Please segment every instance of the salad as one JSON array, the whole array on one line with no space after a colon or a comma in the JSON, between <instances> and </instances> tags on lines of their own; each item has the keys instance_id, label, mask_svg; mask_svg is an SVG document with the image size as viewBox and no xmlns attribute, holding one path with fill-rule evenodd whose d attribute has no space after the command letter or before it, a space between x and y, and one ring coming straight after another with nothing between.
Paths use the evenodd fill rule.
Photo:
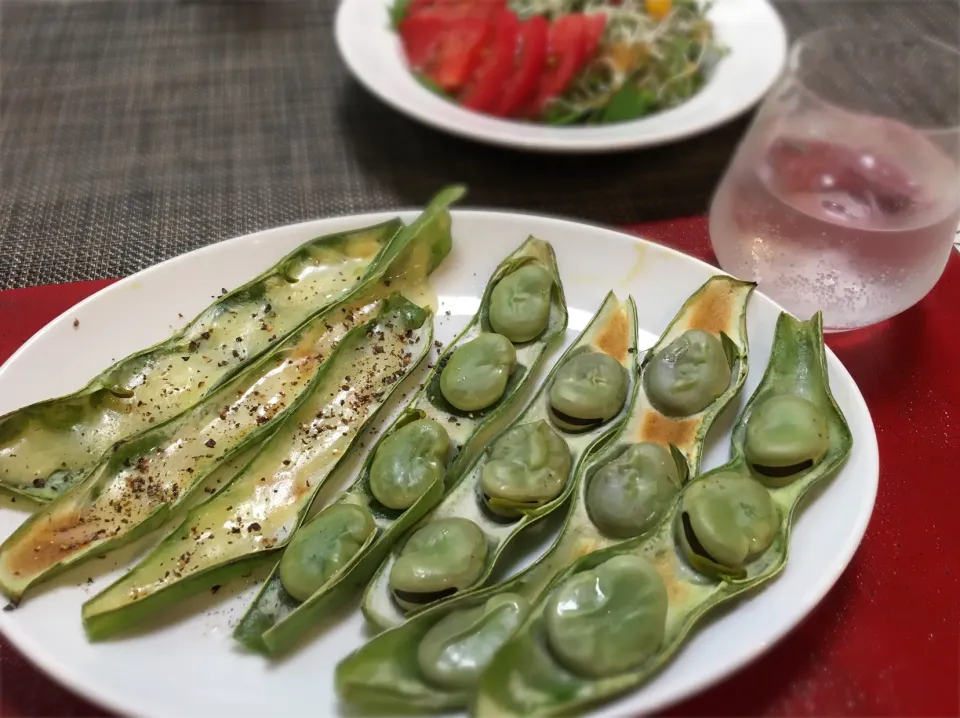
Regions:
<instances>
[{"instance_id":1,"label":"salad","mask_svg":"<svg viewBox=\"0 0 960 718\"><path fill-rule=\"evenodd\" d=\"M466 108L489 115L557 125L611 123L636 119L680 104L697 93L724 52L713 38L713 26L706 17L709 7L692 0L397 0L390 15L411 71L425 86Z\"/></svg>"}]
</instances>

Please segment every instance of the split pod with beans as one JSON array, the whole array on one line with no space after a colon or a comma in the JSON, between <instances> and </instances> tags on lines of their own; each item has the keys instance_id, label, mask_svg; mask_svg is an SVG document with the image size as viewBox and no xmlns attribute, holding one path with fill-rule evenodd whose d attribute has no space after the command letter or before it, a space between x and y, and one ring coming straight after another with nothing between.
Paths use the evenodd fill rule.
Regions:
<instances>
[{"instance_id":1,"label":"split pod with beans","mask_svg":"<svg viewBox=\"0 0 960 718\"><path fill-rule=\"evenodd\" d=\"M488 283L476 315L445 350L417 393L370 451L355 481L332 505L322 510L296 533L276 567L235 629L235 637L250 649L272 655L282 652L368 581L397 539L430 510L456 481L490 435L508 421L525 386L531 381L551 345L563 335L567 322L567 310L553 250L549 244L531 237L497 267ZM482 402L471 399L482 394Z\"/></svg>"},{"instance_id":2,"label":"split pod with beans","mask_svg":"<svg viewBox=\"0 0 960 718\"><path fill-rule=\"evenodd\" d=\"M777 323L770 361L762 380L733 428L731 461L690 481L651 533L588 554L560 574L541 593L519 627L496 654L481 677L471 710L475 716L549 716L572 713L641 685L670 660L699 620L715 607L774 578L786 565L790 530L798 506L811 489L835 474L851 451L852 434L830 391L822 333L822 319L819 313L805 323L782 313Z\"/></svg>"},{"instance_id":3,"label":"split pod with beans","mask_svg":"<svg viewBox=\"0 0 960 718\"><path fill-rule=\"evenodd\" d=\"M678 373L694 374L682 366L700 360L674 351L678 341L706 332L714 341L706 344L723 361L727 382L718 391L712 372L681 384L680 390L689 395L698 390L711 399L699 411L686 417L668 417L654 407L641 380L628 402L627 418L605 443L590 455L573 478L574 488L568 516L554 545L530 567L503 583L441 604L378 636L338 666L337 685L342 697L352 703L377 706L389 710L403 704L421 710L443 710L465 706L484 668L521 622L531 603L556 574L587 553L647 532L657 524L674 502L684 482L698 472L705 437L715 419L739 394L747 374L746 307L753 285L725 277L714 277L697 290L686 302L651 349L646 352L643 366L662 361L665 354L680 367ZM665 383L663 391L677 391Z\"/></svg>"},{"instance_id":4,"label":"split pod with beans","mask_svg":"<svg viewBox=\"0 0 960 718\"><path fill-rule=\"evenodd\" d=\"M188 511L184 519L139 564L83 605L82 617L89 639L103 639L135 626L167 606L252 569L259 561L268 561L286 546L305 516L315 496L368 425L410 372L427 356L433 335L432 314L398 295L385 301L381 316L348 332L313 380L248 463L218 493ZM353 516L339 516L341 528L356 535L363 527Z\"/></svg>"},{"instance_id":5,"label":"split pod with beans","mask_svg":"<svg viewBox=\"0 0 960 718\"><path fill-rule=\"evenodd\" d=\"M624 419L637 384L636 319L632 300L621 301L609 294L588 326L556 364L525 411L491 442L483 454L469 467L462 479L430 514L392 550L368 586L361 606L368 620L380 628L389 628L441 601L481 588L490 576L503 550L525 529L562 506L573 488L573 477L588 451L616 430ZM571 427L567 419L573 415L579 420Z\"/></svg>"}]
</instances>

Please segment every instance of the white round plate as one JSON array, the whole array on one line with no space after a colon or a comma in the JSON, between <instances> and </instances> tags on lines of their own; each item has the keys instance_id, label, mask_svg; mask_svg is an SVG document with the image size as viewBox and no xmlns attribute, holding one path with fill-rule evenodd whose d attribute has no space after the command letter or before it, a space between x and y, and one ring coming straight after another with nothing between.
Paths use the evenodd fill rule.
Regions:
<instances>
[{"instance_id":1,"label":"white round plate","mask_svg":"<svg viewBox=\"0 0 960 718\"><path fill-rule=\"evenodd\" d=\"M1 631L39 667L84 696L120 713L156 717L335 716L343 713L334 696L332 677L335 664L365 640L361 616L355 609L298 652L275 664L238 649L229 633L256 590L250 582L224 586L215 596L207 592L177 607L142 632L111 642L89 644L80 622L80 604L115 579L125 566L114 556L79 567L32 594L14 611L0 613ZM109 362L161 339L208 304L213 296L246 280L310 237L384 221L389 215L379 214L315 221L229 240L170 260L110 286L60 316L27 342L0 370L0 412L75 390ZM656 710L716 682L763 652L801 620L835 582L856 550L871 514L878 481L878 446L868 410L852 378L833 354L827 352L832 389L853 430L855 444L846 466L797 519L788 566L777 580L695 632L675 661L643 688L601 709L596 715L619 716ZM531 234L553 243L570 309L567 343L584 327L608 290L637 299L642 347L650 346L685 299L718 270L680 253L618 232L563 220L505 213L458 211L454 213L454 249L432 278L440 301L436 336L446 344L476 310L483 287L498 262ZM739 405L753 392L767 363L778 307L764 296L755 293L748 310L751 370ZM728 459L730 422L739 409L731 407L710 440L704 464L707 469ZM25 517L22 502L0 504L0 539L7 537ZM119 560L129 563L133 552L124 550Z\"/></svg>"},{"instance_id":2,"label":"white round plate","mask_svg":"<svg viewBox=\"0 0 960 718\"><path fill-rule=\"evenodd\" d=\"M778 77L787 57L786 29L768 0L716 0L708 16L715 26L717 40L729 49L704 88L689 101L670 110L631 122L588 127L556 127L498 119L464 109L424 88L408 70L399 39L387 23L387 9L395 0L342 0L336 19L335 36L341 55L353 75L374 94L395 109L438 129L483 142L535 151L568 152L603 152L659 145L701 133L736 117L758 102Z\"/></svg>"}]
</instances>

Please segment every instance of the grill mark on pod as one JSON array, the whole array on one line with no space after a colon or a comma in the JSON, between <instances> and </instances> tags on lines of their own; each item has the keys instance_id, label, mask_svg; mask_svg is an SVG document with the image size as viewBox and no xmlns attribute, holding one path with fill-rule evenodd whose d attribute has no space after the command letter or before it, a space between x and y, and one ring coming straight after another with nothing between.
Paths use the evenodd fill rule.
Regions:
<instances>
[{"instance_id":1,"label":"grill mark on pod","mask_svg":"<svg viewBox=\"0 0 960 718\"><path fill-rule=\"evenodd\" d=\"M364 233L360 233L349 238L342 248L343 255L349 259L353 259L372 260L386 241L379 241L380 231L371 231ZM338 264L346 264L346 262L338 262Z\"/></svg>"},{"instance_id":2,"label":"grill mark on pod","mask_svg":"<svg viewBox=\"0 0 960 718\"><path fill-rule=\"evenodd\" d=\"M662 551L653 557L652 563L657 571L661 576L667 590L670 606L682 606L690 597L690 588L688 583L677 575L676 566L676 554L671 551Z\"/></svg>"},{"instance_id":3,"label":"grill mark on pod","mask_svg":"<svg viewBox=\"0 0 960 718\"><path fill-rule=\"evenodd\" d=\"M626 361L627 357L630 334L626 314L621 308L608 319L599 335L593 344L599 350L607 354L622 363Z\"/></svg>"},{"instance_id":4,"label":"grill mark on pod","mask_svg":"<svg viewBox=\"0 0 960 718\"><path fill-rule=\"evenodd\" d=\"M45 521L41 521L31 527L29 536L18 540L4 559L4 563L8 571L15 576L34 576L44 571L100 538L106 533L104 529L98 529L94 522L86 523L77 508L67 512L55 514Z\"/></svg>"},{"instance_id":5,"label":"grill mark on pod","mask_svg":"<svg viewBox=\"0 0 960 718\"><path fill-rule=\"evenodd\" d=\"M636 439L640 442L655 442L665 445L672 444L689 454L690 450L696 439L700 421L696 419L677 419L665 416L652 409L647 411L641 424Z\"/></svg>"},{"instance_id":6,"label":"grill mark on pod","mask_svg":"<svg viewBox=\"0 0 960 718\"><path fill-rule=\"evenodd\" d=\"M574 559L578 559L604 547L604 543L593 539L589 537L584 537L574 546L573 555Z\"/></svg>"},{"instance_id":7,"label":"grill mark on pod","mask_svg":"<svg viewBox=\"0 0 960 718\"><path fill-rule=\"evenodd\" d=\"M697 300L685 329L699 329L717 335L722 331L729 334L732 330L731 326L735 301L735 289L726 282L713 282Z\"/></svg>"}]
</instances>

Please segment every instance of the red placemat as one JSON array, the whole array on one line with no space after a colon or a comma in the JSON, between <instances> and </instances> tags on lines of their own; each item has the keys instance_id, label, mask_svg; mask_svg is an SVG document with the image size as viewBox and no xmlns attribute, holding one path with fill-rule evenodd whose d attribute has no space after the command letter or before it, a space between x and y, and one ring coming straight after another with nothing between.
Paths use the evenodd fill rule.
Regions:
<instances>
[{"instance_id":1,"label":"red placemat","mask_svg":"<svg viewBox=\"0 0 960 718\"><path fill-rule=\"evenodd\" d=\"M850 334L830 336L828 342L857 381L875 420L881 455L881 478L875 511L862 544L841 579L807 620L767 653L727 681L670 710L670 716L960 716L960 484L955 467L960 448L960 256L953 252L945 274L933 291L919 305L878 326ZM26 662L4 639L0 638L0 716L96 716L105 712L64 690ZM14 290L0 293L0 360L4 360L30 335L85 296L108 284L108 280ZM714 263L703 218L655 223L633 228L638 233Z\"/></svg>"}]
</instances>

